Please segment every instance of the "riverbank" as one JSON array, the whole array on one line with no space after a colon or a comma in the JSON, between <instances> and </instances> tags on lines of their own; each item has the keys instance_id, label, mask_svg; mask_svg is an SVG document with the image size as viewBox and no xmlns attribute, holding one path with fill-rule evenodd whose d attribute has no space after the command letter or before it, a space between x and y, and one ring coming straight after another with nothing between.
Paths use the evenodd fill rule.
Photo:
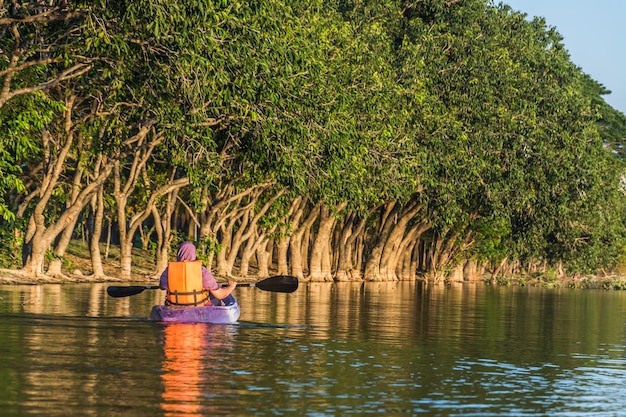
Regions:
<instances>
[{"instance_id":1,"label":"riverbank","mask_svg":"<svg viewBox=\"0 0 626 417\"><path fill-rule=\"evenodd\" d=\"M102 249L104 277L93 277L89 251L86 243L79 240L73 240L70 244L64 257L62 268L63 276L44 276L34 277L16 268L0 268L0 284L17 285L57 284L74 283L125 282L147 283L158 282L158 275L155 267L154 256L149 250L134 248L132 252L133 260L130 280L121 280L119 272L121 268L119 247L112 245L107 249L103 244Z\"/></svg>"},{"instance_id":2,"label":"riverbank","mask_svg":"<svg viewBox=\"0 0 626 417\"><path fill-rule=\"evenodd\" d=\"M120 279L121 264L119 246L112 245L107 249L103 244L101 248L102 264L105 276L94 277L92 269L89 250L86 243L79 240L73 240L70 244L63 259L62 276L51 276L47 275L36 277L24 272L16 267L0 267L0 285L29 285L52 284L88 283L117 282L127 282L157 285L161 271L156 270L155 256L150 250L138 248L132 248L131 279ZM257 282L256 277L236 277L235 280L240 283ZM214 274L218 282L226 283L229 279Z\"/></svg>"},{"instance_id":3,"label":"riverbank","mask_svg":"<svg viewBox=\"0 0 626 417\"><path fill-rule=\"evenodd\" d=\"M626 290L626 277L621 275L585 276L556 278L552 276L536 274L532 276L522 275L524 276L503 277L485 281L494 285L503 286L555 288L601 289L604 290Z\"/></svg>"},{"instance_id":4,"label":"riverbank","mask_svg":"<svg viewBox=\"0 0 626 417\"><path fill-rule=\"evenodd\" d=\"M133 260L130 280L124 280L120 278L119 247L111 246L107 254L106 248L102 248L105 277L94 277L91 268L89 253L86 244L80 241L73 241L70 245L65 256L62 270L63 276L45 276L33 277L18 269L6 268L0 268L0 285L28 285L51 284L115 282L127 282L151 284L157 284L160 271L156 271L154 256L149 250L133 248ZM586 276L559 278L554 275L545 275L537 274L530 276L523 276L501 277L493 280L486 276L483 281L492 285L524 287L569 288L615 290L626 290L626 275L621 274L597 276ZM237 282L256 282L256 277L237 277ZM221 282L226 282L227 278L216 276L217 280Z\"/></svg>"}]
</instances>

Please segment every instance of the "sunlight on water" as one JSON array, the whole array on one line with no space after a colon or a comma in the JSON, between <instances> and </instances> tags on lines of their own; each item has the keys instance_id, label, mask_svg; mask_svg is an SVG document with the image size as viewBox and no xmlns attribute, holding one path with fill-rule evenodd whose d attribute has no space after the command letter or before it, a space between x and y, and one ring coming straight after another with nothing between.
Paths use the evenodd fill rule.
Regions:
<instances>
[{"instance_id":1,"label":"sunlight on water","mask_svg":"<svg viewBox=\"0 0 626 417\"><path fill-rule=\"evenodd\" d=\"M107 297L104 285L0 287L0 338L4 345L0 353L0 407L3 416L68 415L154 416L263 415L325 416L372 414L382 415L559 416L616 416L626 409L625 293L615 292L492 288L480 285L428 287L413 283L371 284L310 284L287 296L243 287L236 292L243 309L240 322L232 325L150 323L146 318L151 306L163 299L160 290L118 300Z\"/></svg>"}]
</instances>

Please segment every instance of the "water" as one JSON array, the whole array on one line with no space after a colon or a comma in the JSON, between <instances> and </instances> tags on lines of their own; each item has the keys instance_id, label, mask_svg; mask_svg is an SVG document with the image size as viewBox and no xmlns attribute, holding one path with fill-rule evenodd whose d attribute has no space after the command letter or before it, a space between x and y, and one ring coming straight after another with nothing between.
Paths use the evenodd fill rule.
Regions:
<instances>
[{"instance_id":1,"label":"water","mask_svg":"<svg viewBox=\"0 0 626 417\"><path fill-rule=\"evenodd\" d=\"M201 416L216 415L300 416L371 415L496 416L626 416L626 340L625 335L626 293L583 290L503 288L472 284L449 287L402 283L354 283L302 285L294 294L276 294L243 287L235 290L243 309L239 324L230 325L192 324L163 325L145 320L151 306L162 301L163 294L156 289L123 299L107 298L104 285L0 286L0 416Z\"/></svg>"}]
</instances>

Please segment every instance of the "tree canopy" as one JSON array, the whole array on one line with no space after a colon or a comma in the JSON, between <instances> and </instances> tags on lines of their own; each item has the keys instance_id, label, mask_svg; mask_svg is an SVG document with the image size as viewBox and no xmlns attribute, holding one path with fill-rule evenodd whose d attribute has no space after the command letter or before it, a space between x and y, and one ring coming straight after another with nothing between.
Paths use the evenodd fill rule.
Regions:
<instances>
[{"instance_id":1,"label":"tree canopy","mask_svg":"<svg viewBox=\"0 0 626 417\"><path fill-rule=\"evenodd\" d=\"M196 241L204 258L223 276L250 274L251 263L260 277L273 270L312 280L352 279L387 280L423 275L438 281L470 265L488 274L547 272L575 274L610 270L622 261L625 232L623 147L626 117L603 101L608 91L573 64L558 30L501 4L483 0L403 2L398 0L325 2L276 0L244 1L101 0L93 2L31 1L0 4L0 126L0 235L5 265L20 265L32 274L62 274L60 264L72 236L90 240L94 276L102 273L99 242L114 240L121 245L123 277L130 278L132 246L143 245L154 249L158 269L167 262L170 247L184 238ZM112 232L102 236L105 220Z\"/></svg>"}]
</instances>

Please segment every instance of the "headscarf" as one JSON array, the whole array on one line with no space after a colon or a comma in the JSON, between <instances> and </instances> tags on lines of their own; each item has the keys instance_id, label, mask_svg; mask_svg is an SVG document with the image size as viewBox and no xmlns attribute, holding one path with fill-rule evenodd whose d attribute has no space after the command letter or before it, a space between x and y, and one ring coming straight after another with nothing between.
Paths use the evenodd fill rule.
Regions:
<instances>
[{"instance_id":1,"label":"headscarf","mask_svg":"<svg viewBox=\"0 0 626 417\"><path fill-rule=\"evenodd\" d=\"M190 242L185 242L181 243L178 249L177 256L177 261L181 262L182 261L196 261L196 249L194 245Z\"/></svg>"}]
</instances>

